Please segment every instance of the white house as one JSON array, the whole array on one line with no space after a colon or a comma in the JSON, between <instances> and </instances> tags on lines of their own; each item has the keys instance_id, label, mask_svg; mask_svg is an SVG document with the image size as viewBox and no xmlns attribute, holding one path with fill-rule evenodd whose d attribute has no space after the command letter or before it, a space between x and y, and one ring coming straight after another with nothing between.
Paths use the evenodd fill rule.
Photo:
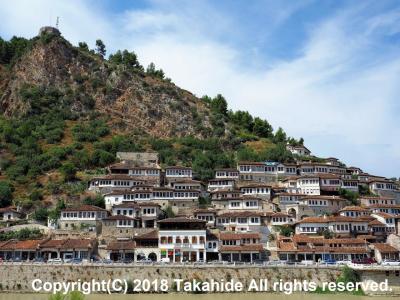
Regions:
<instances>
[{"instance_id":1,"label":"white house","mask_svg":"<svg viewBox=\"0 0 400 300\"><path fill-rule=\"evenodd\" d=\"M216 226L222 230L233 231L260 231L262 213L255 211L256 212L248 211L242 211L240 212L226 212L218 214L216 218Z\"/></svg>"},{"instance_id":2,"label":"white house","mask_svg":"<svg viewBox=\"0 0 400 300\"><path fill-rule=\"evenodd\" d=\"M239 187L241 193L246 196L252 196L259 197L265 199L270 199L271 197L271 186L266 184L254 183L256 184L246 184Z\"/></svg>"},{"instance_id":3,"label":"white house","mask_svg":"<svg viewBox=\"0 0 400 300\"><path fill-rule=\"evenodd\" d=\"M289 143L286 147L287 150L289 151L293 154L303 156L309 156L311 155L311 151L303 145L289 145Z\"/></svg>"},{"instance_id":4,"label":"white house","mask_svg":"<svg viewBox=\"0 0 400 300\"><path fill-rule=\"evenodd\" d=\"M172 262L186 262L184 261L195 262L201 260L206 261L206 222L195 218L178 217L158 221L159 229L159 244L161 256L161 259L168 258Z\"/></svg>"},{"instance_id":5,"label":"white house","mask_svg":"<svg viewBox=\"0 0 400 300\"><path fill-rule=\"evenodd\" d=\"M233 179L238 180L239 178L239 171L235 169L225 168L227 169L216 169L215 172L215 179Z\"/></svg>"},{"instance_id":6,"label":"white house","mask_svg":"<svg viewBox=\"0 0 400 300\"><path fill-rule=\"evenodd\" d=\"M318 176L308 175L306 176L300 176L297 180L297 188L299 188L300 189L301 193L311 195L320 195L320 180Z\"/></svg>"}]
</instances>

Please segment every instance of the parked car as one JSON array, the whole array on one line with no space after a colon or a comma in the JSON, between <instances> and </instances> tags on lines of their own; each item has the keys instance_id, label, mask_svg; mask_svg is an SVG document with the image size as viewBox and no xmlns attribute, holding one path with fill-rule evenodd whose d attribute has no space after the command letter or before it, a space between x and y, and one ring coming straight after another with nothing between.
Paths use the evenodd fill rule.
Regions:
<instances>
[{"instance_id":1,"label":"parked car","mask_svg":"<svg viewBox=\"0 0 400 300\"><path fill-rule=\"evenodd\" d=\"M261 259L257 259L252 261L254 262L252 263L262 265L267 261Z\"/></svg>"},{"instance_id":2,"label":"parked car","mask_svg":"<svg viewBox=\"0 0 400 300\"><path fill-rule=\"evenodd\" d=\"M400 261L389 259L385 260L384 259L381 263L382 266L400 266Z\"/></svg>"},{"instance_id":3,"label":"parked car","mask_svg":"<svg viewBox=\"0 0 400 300\"><path fill-rule=\"evenodd\" d=\"M62 264L63 262L64 261L60 258L51 258L53 259L48 259L47 263L48 261L48 263L57 264Z\"/></svg>"},{"instance_id":4,"label":"parked car","mask_svg":"<svg viewBox=\"0 0 400 300\"><path fill-rule=\"evenodd\" d=\"M75 258L71 260L71 263L76 264L80 264L84 261L80 258Z\"/></svg>"},{"instance_id":5,"label":"parked car","mask_svg":"<svg viewBox=\"0 0 400 300\"><path fill-rule=\"evenodd\" d=\"M340 265L347 265L351 263L351 261L349 260L340 260L335 262L337 263L335 264Z\"/></svg>"},{"instance_id":6,"label":"parked car","mask_svg":"<svg viewBox=\"0 0 400 300\"><path fill-rule=\"evenodd\" d=\"M138 262L143 263L152 263L153 261L149 258L143 258L139 260L138 261Z\"/></svg>"},{"instance_id":7,"label":"parked car","mask_svg":"<svg viewBox=\"0 0 400 300\"><path fill-rule=\"evenodd\" d=\"M316 263L312 260L302 260L300 263L300 264L305 265L312 265Z\"/></svg>"},{"instance_id":8,"label":"parked car","mask_svg":"<svg viewBox=\"0 0 400 300\"><path fill-rule=\"evenodd\" d=\"M21 262L22 261L20 257L14 257L14 258L10 260L13 262Z\"/></svg>"},{"instance_id":9,"label":"parked car","mask_svg":"<svg viewBox=\"0 0 400 300\"><path fill-rule=\"evenodd\" d=\"M102 262L104 264L111 264L114 262L112 260L108 259L103 259Z\"/></svg>"},{"instance_id":10,"label":"parked car","mask_svg":"<svg viewBox=\"0 0 400 300\"><path fill-rule=\"evenodd\" d=\"M354 259L353 258L352 263L357 264L363 264L368 265L377 263L375 262L377 261L373 258L367 257L360 259Z\"/></svg>"},{"instance_id":11,"label":"parked car","mask_svg":"<svg viewBox=\"0 0 400 300\"><path fill-rule=\"evenodd\" d=\"M43 263L45 262L44 258L40 257L38 257L34 259L33 262L34 263L36 264Z\"/></svg>"},{"instance_id":12,"label":"parked car","mask_svg":"<svg viewBox=\"0 0 400 300\"><path fill-rule=\"evenodd\" d=\"M166 257L167 258L161 258L160 262L165 263L170 263L170 258Z\"/></svg>"},{"instance_id":13,"label":"parked car","mask_svg":"<svg viewBox=\"0 0 400 300\"><path fill-rule=\"evenodd\" d=\"M125 264L129 264L133 263L133 259L127 258L124 259L118 262L120 262Z\"/></svg>"},{"instance_id":14,"label":"parked car","mask_svg":"<svg viewBox=\"0 0 400 300\"><path fill-rule=\"evenodd\" d=\"M333 265L337 264L337 261L335 259L329 258L331 259L327 259L320 262L323 264Z\"/></svg>"}]
</instances>

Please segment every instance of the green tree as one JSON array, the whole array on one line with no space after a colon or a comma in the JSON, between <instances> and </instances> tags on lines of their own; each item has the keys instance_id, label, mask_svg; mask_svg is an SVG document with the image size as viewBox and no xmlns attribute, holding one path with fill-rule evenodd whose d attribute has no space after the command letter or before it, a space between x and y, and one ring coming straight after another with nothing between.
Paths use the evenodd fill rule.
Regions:
<instances>
[{"instance_id":1,"label":"green tree","mask_svg":"<svg viewBox=\"0 0 400 300\"><path fill-rule=\"evenodd\" d=\"M211 109L213 113L219 113L226 117L227 113L227 102L225 98L220 94L219 94L211 100Z\"/></svg>"},{"instance_id":2,"label":"green tree","mask_svg":"<svg viewBox=\"0 0 400 300\"><path fill-rule=\"evenodd\" d=\"M268 149L266 152L261 155L263 159L264 160L282 162L290 162L294 160L291 152L287 150L285 144L281 143L272 148Z\"/></svg>"},{"instance_id":3,"label":"green tree","mask_svg":"<svg viewBox=\"0 0 400 300\"><path fill-rule=\"evenodd\" d=\"M66 208L65 202L63 199L59 199L56 206L53 210L49 211L48 215L48 219L53 222L57 221L59 218L62 210Z\"/></svg>"},{"instance_id":4,"label":"green tree","mask_svg":"<svg viewBox=\"0 0 400 300\"><path fill-rule=\"evenodd\" d=\"M273 142L276 143L286 143L287 136L284 130L280 127L279 127L275 134L273 138Z\"/></svg>"},{"instance_id":5,"label":"green tree","mask_svg":"<svg viewBox=\"0 0 400 300\"><path fill-rule=\"evenodd\" d=\"M84 51L89 52L89 48L86 42L79 42L78 45L79 49L80 49Z\"/></svg>"},{"instance_id":6,"label":"green tree","mask_svg":"<svg viewBox=\"0 0 400 300\"><path fill-rule=\"evenodd\" d=\"M172 208L169 204L165 210L166 211L164 211L167 218L171 218L175 217L175 213L174 213Z\"/></svg>"},{"instance_id":7,"label":"green tree","mask_svg":"<svg viewBox=\"0 0 400 300\"><path fill-rule=\"evenodd\" d=\"M47 209L43 207L36 209L32 216L34 220L41 222L43 222L47 221L47 220L49 213Z\"/></svg>"},{"instance_id":8,"label":"green tree","mask_svg":"<svg viewBox=\"0 0 400 300\"><path fill-rule=\"evenodd\" d=\"M64 178L64 180L65 182L70 181L75 179L76 177L77 168L75 166L72 162L66 162L60 167L60 171Z\"/></svg>"},{"instance_id":9,"label":"green tree","mask_svg":"<svg viewBox=\"0 0 400 300\"><path fill-rule=\"evenodd\" d=\"M127 50L122 51L122 53L119 49L115 54L109 56L109 61L112 63L119 65L123 65L131 69L137 69L143 72L143 68L140 64L137 58L137 56L134 52L130 52Z\"/></svg>"},{"instance_id":10,"label":"green tree","mask_svg":"<svg viewBox=\"0 0 400 300\"><path fill-rule=\"evenodd\" d=\"M12 185L9 182L5 181L0 181L0 207L5 207L10 205L12 201L12 194L14 189Z\"/></svg>"},{"instance_id":11,"label":"green tree","mask_svg":"<svg viewBox=\"0 0 400 300\"><path fill-rule=\"evenodd\" d=\"M100 194L97 194L94 198L90 197L86 197L83 202L83 203L87 205L91 205L103 208L105 208L105 201L104 197Z\"/></svg>"},{"instance_id":12,"label":"green tree","mask_svg":"<svg viewBox=\"0 0 400 300\"><path fill-rule=\"evenodd\" d=\"M272 133L273 129L271 125L265 120L259 119L261 118L256 117L254 120L253 131L253 133L260 137L264 137L267 138L272 137Z\"/></svg>"},{"instance_id":13,"label":"green tree","mask_svg":"<svg viewBox=\"0 0 400 300\"><path fill-rule=\"evenodd\" d=\"M105 45L101 39L97 39L96 42L96 49L97 53L103 57L104 57L106 53L106 49Z\"/></svg>"},{"instance_id":14,"label":"green tree","mask_svg":"<svg viewBox=\"0 0 400 300\"><path fill-rule=\"evenodd\" d=\"M340 189L338 194L347 200L353 205L359 205L359 200L358 202L359 194L360 193L351 191L344 189Z\"/></svg>"},{"instance_id":15,"label":"green tree","mask_svg":"<svg viewBox=\"0 0 400 300\"><path fill-rule=\"evenodd\" d=\"M294 230L293 227L289 226L277 226L277 228L279 232L282 236L289 237L293 235L294 234Z\"/></svg>"},{"instance_id":16,"label":"green tree","mask_svg":"<svg viewBox=\"0 0 400 300\"><path fill-rule=\"evenodd\" d=\"M161 79L164 79L165 75L163 70L161 69L157 70L154 63L152 61L148 66L146 70L146 73L151 76L157 77Z\"/></svg>"}]
</instances>

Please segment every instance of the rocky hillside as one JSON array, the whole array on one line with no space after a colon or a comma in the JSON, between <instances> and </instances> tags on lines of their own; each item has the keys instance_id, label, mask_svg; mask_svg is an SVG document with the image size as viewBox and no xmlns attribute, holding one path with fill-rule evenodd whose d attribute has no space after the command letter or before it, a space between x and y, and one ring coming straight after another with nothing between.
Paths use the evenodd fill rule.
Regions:
<instances>
[{"instance_id":1,"label":"rocky hillside","mask_svg":"<svg viewBox=\"0 0 400 300\"><path fill-rule=\"evenodd\" d=\"M60 35L52 33L42 33L42 35L32 40L23 55L7 71L3 66L1 73L0 95L1 111L8 117L20 117L28 115L32 112L33 99L23 96L27 87L39 87L45 89L49 88L58 90L61 94L69 96L70 99L60 99L64 101L68 100L71 111L81 114L91 110L95 110L107 116L115 126L119 125L120 129L142 131L156 137L165 137L189 135L201 136L203 131L196 130L200 118L202 127L209 127L209 110L203 102L190 93L177 87L171 82L147 75L138 68L122 63L115 63L108 61L101 56L85 49L74 47Z\"/></svg>"}]
</instances>

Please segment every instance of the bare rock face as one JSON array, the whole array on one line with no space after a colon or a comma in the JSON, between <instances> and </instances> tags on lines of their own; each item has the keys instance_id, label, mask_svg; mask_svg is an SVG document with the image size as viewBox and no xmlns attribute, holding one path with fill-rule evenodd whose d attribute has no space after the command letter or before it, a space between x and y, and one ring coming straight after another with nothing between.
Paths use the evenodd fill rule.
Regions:
<instances>
[{"instance_id":1,"label":"bare rock face","mask_svg":"<svg viewBox=\"0 0 400 300\"><path fill-rule=\"evenodd\" d=\"M208 119L209 109L202 101L190 93L167 81L146 75L142 72L135 72L122 65L112 64L95 54L75 48L67 41L61 37L57 28L45 27L40 30L41 37L37 38L30 50L25 53L15 64L11 70L0 69L0 109L5 117L22 117L29 114L33 100L24 98L21 94L26 87L38 87L46 89L55 89L69 99L71 111L84 113L90 110L95 110L109 117L112 123L118 124L127 131L135 130L149 134L156 137L182 136L186 135L203 136L196 128L200 125L206 129L210 127ZM44 35L52 38L43 39ZM92 105L86 105L92 100Z\"/></svg>"}]
</instances>

